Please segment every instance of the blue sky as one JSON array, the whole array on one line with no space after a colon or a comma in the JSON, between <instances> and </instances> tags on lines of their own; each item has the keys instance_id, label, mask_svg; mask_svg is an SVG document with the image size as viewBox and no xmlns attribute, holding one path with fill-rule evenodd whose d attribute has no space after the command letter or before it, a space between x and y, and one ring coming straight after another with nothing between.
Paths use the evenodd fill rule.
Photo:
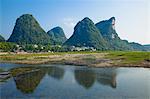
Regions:
<instances>
[{"instance_id":1,"label":"blue sky","mask_svg":"<svg viewBox=\"0 0 150 99\"><path fill-rule=\"evenodd\" d=\"M74 26L75 26L77 22L81 20L85 17L88 17L92 19L94 23L96 23L102 20L104 20L108 19L113 16L116 17L116 30L118 34L122 39L126 39L131 42L137 42L143 44L150 44L150 0L0 0L0 31L1 35L8 39L12 32L15 24L16 19L23 14L27 14L28 13L33 15L37 20L41 26L46 32L52 28L56 26L61 26L64 30L67 37L68 38L72 35Z\"/></svg>"}]
</instances>

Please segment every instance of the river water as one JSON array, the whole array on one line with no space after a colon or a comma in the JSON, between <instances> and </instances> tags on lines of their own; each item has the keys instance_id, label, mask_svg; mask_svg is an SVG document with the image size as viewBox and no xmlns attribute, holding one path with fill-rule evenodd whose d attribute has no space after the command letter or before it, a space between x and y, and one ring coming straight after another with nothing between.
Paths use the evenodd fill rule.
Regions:
<instances>
[{"instance_id":1,"label":"river water","mask_svg":"<svg viewBox=\"0 0 150 99\"><path fill-rule=\"evenodd\" d=\"M0 80L0 93L1 99L14 99L18 98L25 99L150 99L150 69L146 68L121 68L123 67L115 68L91 68L84 66L80 66L58 65L52 65L48 64L38 65L27 65L0 63L0 69L3 71L8 71L12 70L16 68L33 67L32 69L39 67L35 70L32 70L32 72L27 72L23 74L18 74L14 76L10 73L10 77L5 78L5 79L1 77Z\"/></svg>"}]
</instances>

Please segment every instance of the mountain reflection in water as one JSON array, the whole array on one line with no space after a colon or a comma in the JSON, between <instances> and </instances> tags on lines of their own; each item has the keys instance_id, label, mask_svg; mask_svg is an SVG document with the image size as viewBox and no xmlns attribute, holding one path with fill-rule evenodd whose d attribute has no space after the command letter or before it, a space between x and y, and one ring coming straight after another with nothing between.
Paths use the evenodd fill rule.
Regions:
<instances>
[{"instance_id":1,"label":"mountain reflection in water","mask_svg":"<svg viewBox=\"0 0 150 99\"><path fill-rule=\"evenodd\" d=\"M104 68L100 69L98 70L100 71L96 71L96 76L97 82L98 82L103 85L107 85L113 87L111 88L116 88L117 87L116 78L117 74L117 70L114 68L106 68L102 69Z\"/></svg>"},{"instance_id":2,"label":"mountain reflection in water","mask_svg":"<svg viewBox=\"0 0 150 99\"><path fill-rule=\"evenodd\" d=\"M19 89L21 92L26 93L32 93L39 84L41 80L44 76L45 75L45 71L43 69L39 69L39 70L27 73L18 75L14 77L13 77L16 84L18 90Z\"/></svg>"},{"instance_id":3,"label":"mountain reflection in water","mask_svg":"<svg viewBox=\"0 0 150 99\"><path fill-rule=\"evenodd\" d=\"M32 99L30 98L39 99L39 98L46 99L132 99L130 98L139 99L149 99L150 86L149 81L150 83L150 73L149 69L145 68L95 68L83 66L58 65L45 64L37 65L30 65L18 64L15 68L15 64L4 64L0 63L1 67L3 71L0 74L0 95L1 93L0 99Z\"/></svg>"},{"instance_id":4,"label":"mountain reflection in water","mask_svg":"<svg viewBox=\"0 0 150 99\"><path fill-rule=\"evenodd\" d=\"M53 78L59 80L63 79L64 74L65 72L63 68L57 67L48 67L47 70L48 75Z\"/></svg>"},{"instance_id":5,"label":"mountain reflection in water","mask_svg":"<svg viewBox=\"0 0 150 99\"><path fill-rule=\"evenodd\" d=\"M65 71L63 67L59 67L53 66L55 67L39 67L35 69L34 68L30 71L32 72L26 72L13 77L17 87L21 92L26 93L32 93L40 83L40 82L45 75L48 74L48 76L57 80L63 80L63 77L65 73ZM75 68L74 73L73 71L74 75L75 81L80 85L84 87L86 89L88 89L92 87L96 81L100 84L110 86L113 88L116 88L116 78L117 72L116 74L116 69L108 68L106 69L102 68L97 70L93 70L90 68L85 68L81 69L79 68Z\"/></svg>"},{"instance_id":6,"label":"mountain reflection in water","mask_svg":"<svg viewBox=\"0 0 150 99\"><path fill-rule=\"evenodd\" d=\"M96 79L96 77L95 73L91 70L87 69L88 70L83 69L85 70L80 70L76 69L74 73L76 81L81 85L86 88L88 89L88 88L92 87L92 86L94 83Z\"/></svg>"},{"instance_id":7,"label":"mountain reflection in water","mask_svg":"<svg viewBox=\"0 0 150 99\"><path fill-rule=\"evenodd\" d=\"M84 87L88 89L88 88L92 87L95 82L95 81L99 82L99 84L110 86L113 88L116 88L116 78L117 72L116 74L116 69L110 68L100 68L97 70L92 70L91 68L87 69L89 68L85 69L78 69L80 70L76 69L75 72L75 77L77 82Z\"/></svg>"}]
</instances>

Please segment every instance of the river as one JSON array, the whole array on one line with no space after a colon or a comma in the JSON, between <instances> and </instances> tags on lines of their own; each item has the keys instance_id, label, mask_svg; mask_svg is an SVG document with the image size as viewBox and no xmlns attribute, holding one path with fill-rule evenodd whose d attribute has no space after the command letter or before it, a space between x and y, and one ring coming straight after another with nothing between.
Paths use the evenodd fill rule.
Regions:
<instances>
[{"instance_id":1,"label":"river","mask_svg":"<svg viewBox=\"0 0 150 99\"><path fill-rule=\"evenodd\" d=\"M59 65L52 65L48 64L36 65L12 64L4 63L0 63L0 67L1 71L10 71L16 68L34 67L32 71L21 74L13 75L10 72L10 76L6 78L5 79L1 77L0 80L0 93L1 99L14 99L18 98L25 99L80 99L150 99L150 69L146 68L125 68L121 67L117 68L90 68L85 66L81 66Z\"/></svg>"}]
</instances>

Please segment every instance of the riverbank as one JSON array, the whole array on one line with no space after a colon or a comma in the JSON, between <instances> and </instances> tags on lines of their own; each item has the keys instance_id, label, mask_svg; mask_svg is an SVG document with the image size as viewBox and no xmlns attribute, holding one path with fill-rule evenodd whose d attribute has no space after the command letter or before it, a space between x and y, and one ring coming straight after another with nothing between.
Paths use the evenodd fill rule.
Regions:
<instances>
[{"instance_id":1,"label":"riverbank","mask_svg":"<svg viewBox=\"0 0 150 99\"><path fill-rule=\"evenodd\" d=\"M107 51L101 52L102 51L98 52L65 52L47 53L29 53L21 54L11 53L1 53L0 56L0 62L12 63L23 64L47 64L45 63L54 64L59 64L76 65L94 67L141 67L150 68L150 52L137 52L119 51Z\"/></svg>"}]
</instances>

